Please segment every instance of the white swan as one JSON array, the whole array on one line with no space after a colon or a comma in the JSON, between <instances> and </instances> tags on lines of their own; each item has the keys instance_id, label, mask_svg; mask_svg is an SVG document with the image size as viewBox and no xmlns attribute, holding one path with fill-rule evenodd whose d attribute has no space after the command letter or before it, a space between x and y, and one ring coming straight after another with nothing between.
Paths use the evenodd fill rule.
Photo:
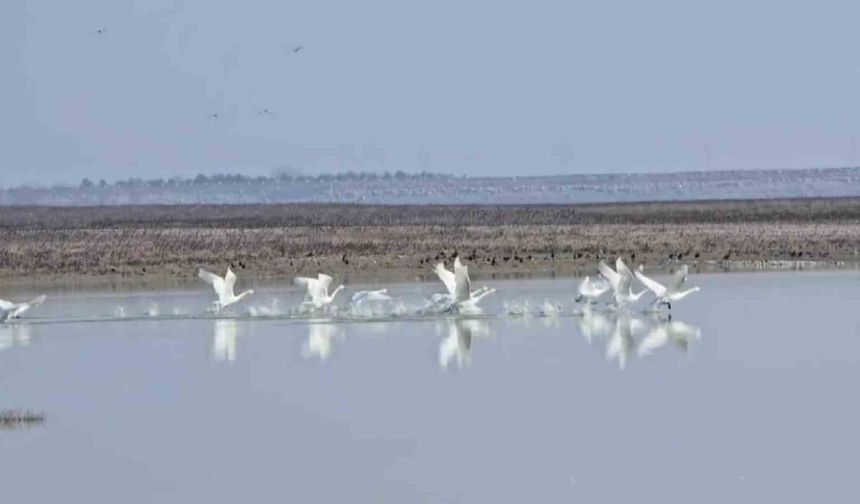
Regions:
<instances>
[{"instance_id":1,"label":"white swan","mask_svg":"<svg viewBox=\"0 0 860 504\"><path fill-rule=\"evenodd\" d=\"M234 287L237 277L228 266L226 274L223 278L211 272L201 269L198 270L198 276L212 286L219 299L213 303L216 311L223 309L239 301L246 296L254 293L254 290L247 290L238 295L234 295Z\"/></svg>"},{"instance_id":2,"label":"white swan","mask_svg":"<svg viewBox=\"0 0 860 504\"><path fill-rule=\"evenodd\" d=\"M584 298L590 303L599 298L611 288L610 284L605 281L592 281L590 277L586 276L579 285L578 290L578 296L574 301L578 303Z\"/></svg>"},{"instance_id":3,"label":"white swan","mask_svg":"<svg viewBox=\"0 0 860 504\"><path fill-rule=\"evenodd\" d=\"M31 308L39 305L45 301L46 297L45 295L41 295L27 302L19 303L15 303L0 299L0 309L3 313L0 316L0 321L7 321L11 319L15 319L20 318L20 316Z\"/></svg>"},{"instance_id":4,"label":"white swan","mask_svg":"<svg viewBox=\"0 0 860 504\"><path fill-rule=\"evenodd\" d=\"M688 273L688 269L687 265L683 265L674 275L668 285L666 286L648 277L642 273L642 267L641 264L635 273L635 275L656 297L654 304L666 304L669 310L671 310L672 302L679 301L692 293L700 290L699 286L684 290L680 290L686 281Z\"/></svg>"},{"instance_id":5,"label":"white swan","mask_svg":"<svg viewBox=\"0 0 860 504\"><path fill-rule=\"evenodd\" d=\"M609 282L613 290L613 295L616 305L620 307L630 303L638 301L647 291L647 288L635 295L632 290L633 274L619 256L616 261L616 270L612 270L604 261L600 261L598 268L600 272Z\"/></svg>"},{"instance_id":6,"label":"white swan","mask_svg":"<svg viewBox=\"0 0 860 504\"><path fill-rule=\"evenodd\" d=\"M352 295L350 302L354 304L360 304L366 302L380 302L391 301L393 298L389 295L387 289L383 288L378 290L370 291L359 291Z\"/></svg>"},{"instance_id":7,"label":"white swan","mask_svg":"<svg viewBox=\"0 0 860 504\"><path fill-rule=\"evenodd\" d=\"M298 286L302 286L306 288L306 302L310 304L315 308L320 308L333 302L337 294L341 290L345 288L342 284L329 294L328 289L333 279L327 275L319 273L317 278L303 277L298 277L294 278L294 284Z\"/></svg>"},{"instance_id":8,"label":"white swan","mask_svg":"<svg viewBox=\"0 0 860 504\"><path fill-rule=\"evenodd\" d=\"M448 291L448 295L436 295L432 298L434 303L439 303L443 302L447 303L449 308L458 308L473 309L477 308L477 304L485 297L495 292L495 289L487 287L482 287L474 291L471 290L471 284L468 272L468 267L462 264L458 256L454 262L454 272L445 269L444 263L438 263L434 270L445 285Z\"/></svg>"}]
</instances>

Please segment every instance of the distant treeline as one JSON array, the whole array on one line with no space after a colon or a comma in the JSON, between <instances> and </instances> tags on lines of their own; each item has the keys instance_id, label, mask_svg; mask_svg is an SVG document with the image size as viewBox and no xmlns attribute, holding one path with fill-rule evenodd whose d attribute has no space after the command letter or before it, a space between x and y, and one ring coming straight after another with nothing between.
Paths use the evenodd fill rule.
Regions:
<instances>
[{"instance_id":1,"label":"distant treeline","mask_svg":"<svg viewBox=\"0 0 860 504\"><path fill-rule=\"evenodd\" d=\"M363 171L359 172L351 171L333 174L306 175L283 172L276 173L271 176L248 176L240 174L217 174L211 175L199 174L192 178L179 177L148 179L137 178L133 177L116 181L111 183L102 178L97 183L88 178L82 179L77 189L85 190L96 188L106 189L113 188L160 188L211 185L245 185L279 183L306 183L313 182L322 183L331 182L391 180L405 181L438 180L453 178L453 175L424 172L413 174L398 170L392 173L388 171L381 173ZM41 190L45 188L23 186L9 189L9 192ZM49 190L76 189L72 186L56 185Z\"/></svg>"},{"instance_id":2,"label":"distant treeline","mask_svg":"<svg viewBox=\"0 0 860 504\"><path fill-rule=\"evenodd\" d=\"M436 204L565 204L613 202L796 198L801 197L843 197L860 196L860 167L794 170L709 171L705 172L585 174L503 177L457 176L425 172L413 174L402 171L380 173L368 172L348 172L310 176L278 170L270 176L248 176L239 174L201 175L190 178L131 178L113 182L85 179L75 186L0 188L0 205L83 206L238 204L337 203L423 205Z\"/></svg>"}]
</instances>

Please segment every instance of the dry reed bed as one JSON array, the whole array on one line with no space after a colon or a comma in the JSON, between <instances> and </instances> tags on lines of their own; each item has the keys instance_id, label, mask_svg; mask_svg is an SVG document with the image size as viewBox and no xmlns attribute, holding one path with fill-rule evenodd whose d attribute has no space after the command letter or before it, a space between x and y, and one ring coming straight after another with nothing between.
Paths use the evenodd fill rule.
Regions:
<instances>
[{"instance_id":1,"label":"dry reed bed","mask_svg":"<svg viewBox=\"0 0 860 504\"><path fill-rule=\"evenodd\" d=\"M229 263L249 277L282 276L325 270L337 274L369 274L392 270L427 273L431 264L459 253L478 272L578 271L591 269L598 258L621 256L655 267L677 260L693 263L766 260L857 261L860 247L860 222L816 222L738 223L517 225L478 226L412 225L381 226L211 227L155 227L131 225L116 228L50 229L0 229L0 274L6 278L60 275L91 276L152 276L193 277L197 265L222 269Z\"/></svg>"}]
</instances>

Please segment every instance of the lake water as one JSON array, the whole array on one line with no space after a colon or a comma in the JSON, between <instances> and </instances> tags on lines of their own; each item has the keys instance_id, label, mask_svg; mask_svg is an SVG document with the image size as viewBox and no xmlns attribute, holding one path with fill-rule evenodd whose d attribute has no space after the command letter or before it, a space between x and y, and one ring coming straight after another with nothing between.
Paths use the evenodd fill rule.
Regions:
<instances>
[{"instance_id":1,"label":"lake water","mask_svg":"<svg viewBox=\"0 0 860 504\"><path fill-rule=\"evenodd\" d=\"M348 313L349 285L336 313L313 316L297 312L298 290L260 287L250 301L217 318L205 312L210 293L205 285L184 291L56 294L17 322L0 326L0 410L31 410L46 415L43 424L0 430L0 494L5 502L493 502L608 502L640 500L671 502L798 502L847 500L856 494L855 475L860 442L857 384L860 378L860 278L857 272L692 275L688 283L703 290L674 306L673 317L573 309L576 279L474 282L499 289L483 301L483 316L460 317L415 313L441 284L400 284L390 287L397 304Z\"/></svg>"}]
</instances>

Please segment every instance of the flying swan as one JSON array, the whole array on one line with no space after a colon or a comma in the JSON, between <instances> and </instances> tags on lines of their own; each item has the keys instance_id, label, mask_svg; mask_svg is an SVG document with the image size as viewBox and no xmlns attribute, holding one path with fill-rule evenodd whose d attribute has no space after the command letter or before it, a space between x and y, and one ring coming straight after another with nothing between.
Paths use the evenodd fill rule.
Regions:
<instances>
[{"instance_id":1,"label":"flying swan","mask_svg":"<svg viewBox=\"0 0 860 504\"><path fill-rule=\"evenodd\" d=\"M25 312L31 308L39 305L45 301L46 297L45 295L41 295L36 298L27 302L21 303L15 303L0 299L0 311L4 312L0 314L0 321L7 321L11 319L18 319Z\"/></svg>"},{"instance_id":2,"label":"flying swan","mask_svg":"<svg viewBox=\"0 0 860 504\"><path fill-rule=\"evenodd\" d=\"M317 278L305 277L298 277L294 278L294 285L306 287L306 303L310 304L315 308L320 308L333 302L335 297L340 290L345 289L342 284L329 294L328 289L333 279L327 275L319 273Z\"/></svg>"},{"instance_id":3,"label":"flying swan","mask_svg":"<svg viewBox=\"0 0 860 504\"><path fill-rule=\"evenodd\" d=\"M584 299L589 303L593 302L599 298L610 289L611 286L605 281L594 281L588 276L586 276L579 285L578 290L578 296L574 301L578 303Z\"/></svg>"},{"instance_id":4,"label":"flying swan","mask_svg":"<svg viewBox=\"0 0 860 504\"><path fill-rule=\"evenodd\" d=\"M495 289L487 287L482 287L474 291L471 290L471 284L468 272L468 267L462 264L458 256L454 263L454 273L444 268L444 263L438 263L434 270L448 290L448 295L434 296L434 301L438 301L443 300L449 303L450 308L477 308L477 303L486 296L495 292Z\"/></svg>"},{"instance_id":5,"label":"flying swan","mask_svg":"<svg viewBox=\"0 0 860 504\"><path fill-rule=\"evenodd\" d=\"M638 301L647 291L647 289L641 291L637 294L633 293L632 288L633 274L619 256L616 261L616 270L612 270L604 261L600 261L598 268L600 272L609 282L613 290L613 297L618 307Z\"/></svg>"},{"instance_id":6,"label":"flying swan","mask_svg":"<svg viewBox=\"0 0 860 504\"><path fill-rule=\"evenodd\" d=\"M226 274L223 278L215 274L199 268L198 274L199 278L210 284L218 297L218 300L213 302L216 311L219 311L239 301L247 295L253 294L254 290L247 290L238 295L234 295L234 287L237 277L228 266Z\"/></svg>"},{"instance_id":7,"label":"flying swan","mask_svg":"<svg viewBox=\"0 0 860 504\"><path fill-rule=\"evenodd\" d=\"M670 311L672 307L672 302L679 301L692 293L700 290L699 286L684 290L680 290L686 281L688 273L688 266L684 265L676 272L667 286L664 285L648 277L642 273L642 267L641 265L634 274L656 297L653 304L660 305L665 303Z\"/></svg>"}]
</instances>

